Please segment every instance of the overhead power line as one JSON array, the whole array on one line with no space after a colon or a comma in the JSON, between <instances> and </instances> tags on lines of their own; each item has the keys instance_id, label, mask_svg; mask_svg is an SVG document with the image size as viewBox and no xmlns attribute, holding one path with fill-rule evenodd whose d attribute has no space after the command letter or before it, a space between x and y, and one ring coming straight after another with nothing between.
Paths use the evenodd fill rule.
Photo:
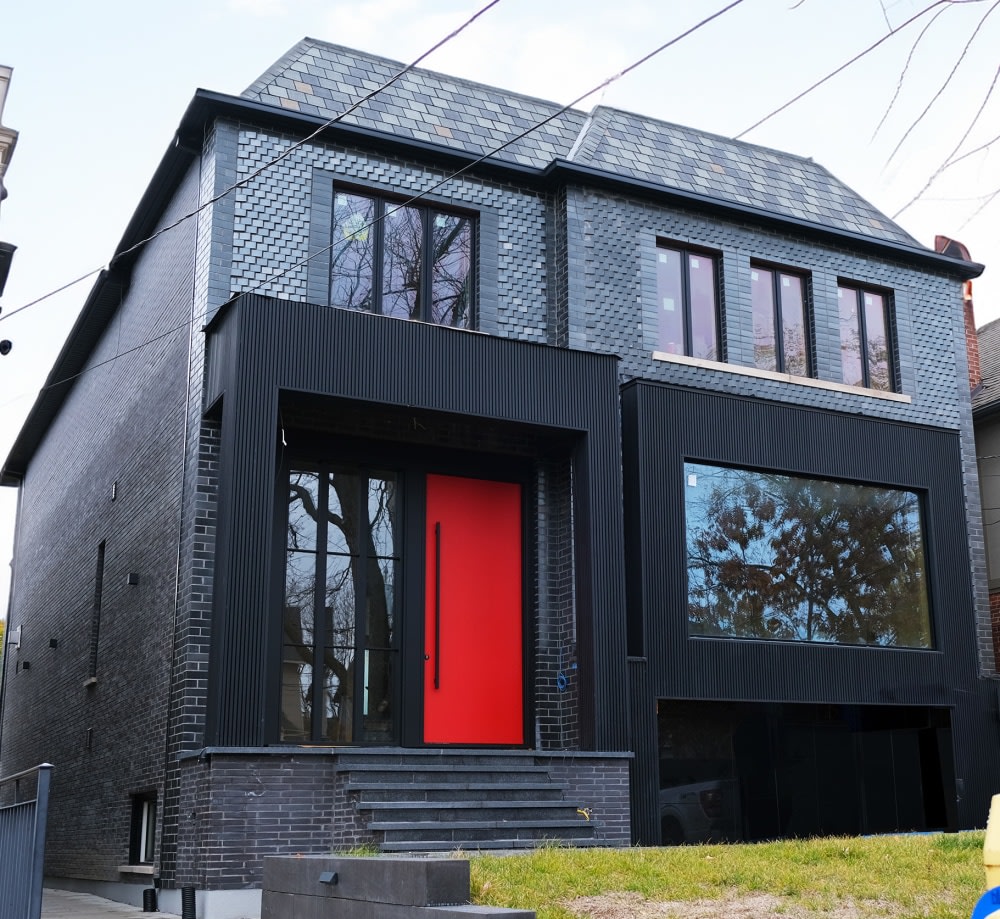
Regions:
<instances>
[{"instance_id":1,"label":"overhead power line","mask_svg":"<svg viewBox=\"0 0 1000 919\"><path fill-rule=\"evenodd\" d=\"M745 0L733 0L731 2L611 76L580 95L557 111L487 152L458 170L446 176L398 206L404 207L417 201L449 181L459 176L540 128L566 112L585 99L612 84L651 59L741 4ZM86 368L71 376L42 386L41 392L63 385L115 360L119 357L136 352L145 346L192 325L199 317L194 317L95 366ZM241 294L253 293L329 250L329 246L274 275ZM395 210L386 212L380 220L391 214ZM367 228L374 226L378 219L369 224ZM418 61L427 56L425 52Z\"/></svg>"},{"instance_id":2,"label":"overhead power line","mask_svg":"<svg viewBox=\"0 0 1000 919\"><path fill-rule=\"evenodd\" d=\"M1 316L2 321L38 304L96 274L106 267L113 267L116 261L136 251L195 216L236 190L244 186L265 171L280 162L296 150L315 139L330 127L337 123L393 84L416 67L429 56L452 40L483 15L498 4L501 0L490 0L457 28L436 43L382 84L357 100L346 109L326 121L306 137L298 141L250 174L234 183L171 223L114 256L109 266L100 266L73 280Z\"/></svg>"}]
</instances>

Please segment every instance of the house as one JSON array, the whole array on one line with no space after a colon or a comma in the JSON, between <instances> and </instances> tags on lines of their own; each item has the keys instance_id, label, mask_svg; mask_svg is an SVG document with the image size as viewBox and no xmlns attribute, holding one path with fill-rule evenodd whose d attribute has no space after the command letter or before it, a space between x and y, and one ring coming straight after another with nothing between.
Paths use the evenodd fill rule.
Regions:
<instances>
[{"instance_id":1,"label":"house","mask_svg":"<svg viewBox=\"0 0 1000 919\"><path fill-rule=\"evenodd\" d=\"M127 899L156 882L167 909L184 886L197 889L201 916L243 915L256 907L262 856L373 844L385 851L532 846L545 837L598 846L972 827L983 823L997 770L997 706L981 543L973 538L980 516L962 311L962 284L983 266L925 248L813 161L602 106L588 113L424 70L412 70L340 119L344 110L400 71L393 61L306 38L239 97L197 91L108 268L99 278L1 472L20 495L9 626L22 631L3 673L1 769L6 773L44 759L55 763L48 871L53 881Z\"/></svg>"}]
</instances>

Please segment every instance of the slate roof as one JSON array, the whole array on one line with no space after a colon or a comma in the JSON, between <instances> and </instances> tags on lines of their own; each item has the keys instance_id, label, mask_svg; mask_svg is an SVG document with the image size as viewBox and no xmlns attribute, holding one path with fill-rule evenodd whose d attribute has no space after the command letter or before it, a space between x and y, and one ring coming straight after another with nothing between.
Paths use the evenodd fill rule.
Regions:
<instances>
[{"instance_id":1,"label":"slate roof","mask_svg":"<svg viewBox=\"0 0 1000 919\"><path fill-rule=\"evenodd\" d=\"M598 107L589 114L571 109L490 158L542 170L557 158L606 172L757 209L918 249L924 246L813 160L608 107ZM488 153L529 127L559 112L561 105L426 70L415 69L342 120L346 123L479 155ZM331 118L402 70L405 64L309 38L298 43L243 93L242 97L316 117Z\"/></svg>"},{"instance_id":2,"label":"slate roof","mask_svg":"<svg viewBox=\"0 0 1000 919\"><path fill-rule=\"evenodd\" d=\"M987 324L977 330L982 384L972 393L972 406L974 413L986 409L1000 402L1000 318Z\"/></svg>"}]
</instances>

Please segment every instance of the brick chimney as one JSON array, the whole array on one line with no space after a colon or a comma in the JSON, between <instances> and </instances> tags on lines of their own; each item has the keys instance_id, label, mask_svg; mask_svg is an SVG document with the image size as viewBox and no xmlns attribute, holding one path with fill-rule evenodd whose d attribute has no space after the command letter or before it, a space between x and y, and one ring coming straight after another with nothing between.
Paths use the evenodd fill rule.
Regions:
<instances>
[{"instance_id":1,"label":"brick chimney","mask_svg":"<svg viewBox=\"0 0 1000 919\"><path fill-rule=\"evenodd\" d=\"M971 280L966 280L963 286L963 309L966 345L968 361L970 390L974 390L982 383L982 377L977 335L975 322ZM939 234L935 239L935 251L942 254L967 261L973 261L965 245Z\"/></svg>"}]
</instances>

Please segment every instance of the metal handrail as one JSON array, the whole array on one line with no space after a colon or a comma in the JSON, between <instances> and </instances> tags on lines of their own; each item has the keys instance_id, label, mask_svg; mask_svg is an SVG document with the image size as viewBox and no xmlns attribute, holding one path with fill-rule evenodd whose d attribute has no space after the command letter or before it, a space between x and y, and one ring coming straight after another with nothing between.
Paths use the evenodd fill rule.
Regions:
<instances>
[{"instance_id":1,"label":"metal handrail","mask_svg":"<svg viewBox=\"0 0 1000 919\"><path fill-rule=\"evenodd\" d=\"M53 766L47 762L0 779L0 787L13 782L15 786L13 807L34 804L34 811L31 829L30 853L26 883L20 890L27 893L27 898L16 898L13 894L17 891L8 891L10 897L1 898L0 907L0 919L40 919L44 870L45 842L50 784ZM18 800L20 780L37 773L34 799L22 802ZM25 906L27 911L19 914L15 911ZM14 899L22 899L15 904Z\"/></svg>"}]
</instances>

